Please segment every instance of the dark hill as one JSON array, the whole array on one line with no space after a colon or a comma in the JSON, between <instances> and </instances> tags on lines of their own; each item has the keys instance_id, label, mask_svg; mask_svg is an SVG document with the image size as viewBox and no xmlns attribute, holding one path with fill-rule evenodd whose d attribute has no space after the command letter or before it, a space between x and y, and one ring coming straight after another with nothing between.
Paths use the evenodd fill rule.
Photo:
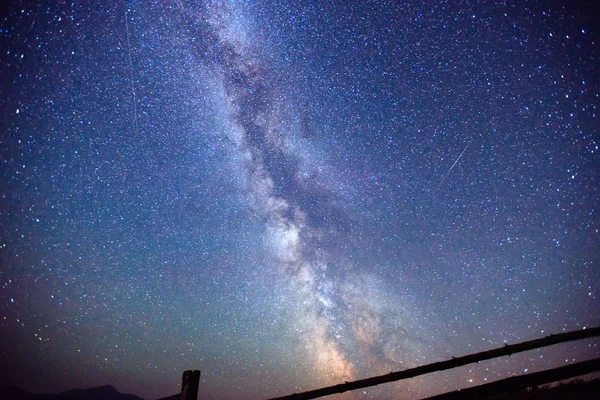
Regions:
<instances>
[{"instance_id":1,"label":"dark hill","mask_svg":"<svg viewBox=\"0 0 600 400\"><path fill-rule=\"evenodd\" d=\"M123 394L117 391L114 387L108 385L95 388L85 389L75 389L57 394L40 394L28 392L15 386L0 386L0 399L5 400L144 400L140 397L129 394Z\"/></svg>"},{"instance_id":2,"label":"dark hill","mask_svg":"<svg viewBox=\"0 0 600 400\"><path fill-rule=\"evenodd\" d=\"M493 400L570 400L574 399L579 400L593 400L600 399L600 379L584 380L577 379L572 381L567 382L556 385L549 385L496 397Z\"/></svg>"}]
</instances>

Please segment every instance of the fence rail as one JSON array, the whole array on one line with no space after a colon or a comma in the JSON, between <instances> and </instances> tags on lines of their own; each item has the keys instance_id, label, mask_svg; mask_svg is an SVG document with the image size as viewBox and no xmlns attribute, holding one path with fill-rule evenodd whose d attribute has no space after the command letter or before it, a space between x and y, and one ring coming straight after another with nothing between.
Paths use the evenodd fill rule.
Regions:
<instances>
[{"instance_id":1,"label":"fence rail","mask_svg":"<svg viewBox=\"0 0 600 400\"><path fill-rule=\"evenodd\" d=\"M486 384L429 397L422 400L453 400L476 399L483 399L508 393L512 393L521 390L586 374L595 372L600 370L600 358L567 365L562 367L508 378Z\"/></svg>"},{"instance_id":2,"label":"fence rail","mask_svg":"<svg viewBox=\"0 0 600 400\"><path fill-rule=\"evenodd\" d=\"M600 336L600 327L592 328L552 335L542 338L494 349L430 364L405 370L359 380L295 394L269 399L272 400L306 400L363 388L414 377L433 372L446 370L490 359L513 354L560 343Z\"/></svg>"}]
</instances>

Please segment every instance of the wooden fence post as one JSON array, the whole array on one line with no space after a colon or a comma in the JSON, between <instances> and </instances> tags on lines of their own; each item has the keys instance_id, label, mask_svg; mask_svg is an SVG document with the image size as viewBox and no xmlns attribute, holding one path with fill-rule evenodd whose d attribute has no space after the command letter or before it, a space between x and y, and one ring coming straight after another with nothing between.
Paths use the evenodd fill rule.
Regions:
<instances>
[{"instance_id":1,"label":"wooden fence post","mask_svg":"<svg viewBox=\"0 0 600 400\"><path fill-rule=\"evenodd\" d=\"M197 400L197 395L198 393L200 376L201 374L199 370L188 370L183 373L182 380L182 389L181 393L180 400Z\"/></svg>"}]
</instances>

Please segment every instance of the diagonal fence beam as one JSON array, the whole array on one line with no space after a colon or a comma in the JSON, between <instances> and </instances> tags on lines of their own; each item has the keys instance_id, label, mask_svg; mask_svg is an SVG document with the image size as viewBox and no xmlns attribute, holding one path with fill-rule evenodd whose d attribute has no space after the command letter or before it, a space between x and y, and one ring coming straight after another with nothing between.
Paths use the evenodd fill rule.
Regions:
<instances>
[{"instance_id":1,"label":"diagonal fence beam","mask_svg":"<svg viewBox=\"0 0 600 400\"><path fill-rule=\"evenodd\" d=\"M430 397L422 400L453 400L482 399L500 395L512 393L520 390L566 379L595 372L600 370L600 358L599 358L576 363L548 370L517 376L504 379L490 383L446 393Z\"/></svg>"},{"instance_id":2,"label":"diagonal fence beam","mask_svg":"<svg viewBox=\"0 0 600 400\"><path fill-rule=\"evenodd\" d=\"M295 394L271 399L272 400L306 400L363 388L414 377L433 372L446 370L490 359L513 354L560 343L600 336L600 327L592 328L552 335L546 337L512 345L506 345L502 347L482 352L438 362L414 368L396 372L392 372L388 374L359 380Z\"/></svg>"}]
</instances>

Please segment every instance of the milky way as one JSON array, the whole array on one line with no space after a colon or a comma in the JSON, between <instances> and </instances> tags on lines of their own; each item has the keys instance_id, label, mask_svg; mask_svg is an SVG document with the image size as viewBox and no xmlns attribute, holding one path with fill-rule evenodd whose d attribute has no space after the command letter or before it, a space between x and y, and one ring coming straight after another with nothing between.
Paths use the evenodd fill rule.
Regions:
<instances>
[{"instance_id":1,"label":"milky way","mask_svg":"<svg viewBox=\"0 0 600 400\"><path fill-rule=\"evenodd\" d=\"M600 325L599 200L600 161L597 110L599 94L597 5L559 6L541 3L397 4L390 2L126 2L110 4L73 3L42 6L12 4L4 9L0 23L2 139L0 181L0 337L0 384L15 384L37 392L108 384L150 399L177 393L183 370L202 369L201 396L208 399L267 398L372 376L564 331ZM599 356L598 341L590 340L486 362L446 373L346 394L339 398L416 398Z\"/></svg>"}]
</instances>

